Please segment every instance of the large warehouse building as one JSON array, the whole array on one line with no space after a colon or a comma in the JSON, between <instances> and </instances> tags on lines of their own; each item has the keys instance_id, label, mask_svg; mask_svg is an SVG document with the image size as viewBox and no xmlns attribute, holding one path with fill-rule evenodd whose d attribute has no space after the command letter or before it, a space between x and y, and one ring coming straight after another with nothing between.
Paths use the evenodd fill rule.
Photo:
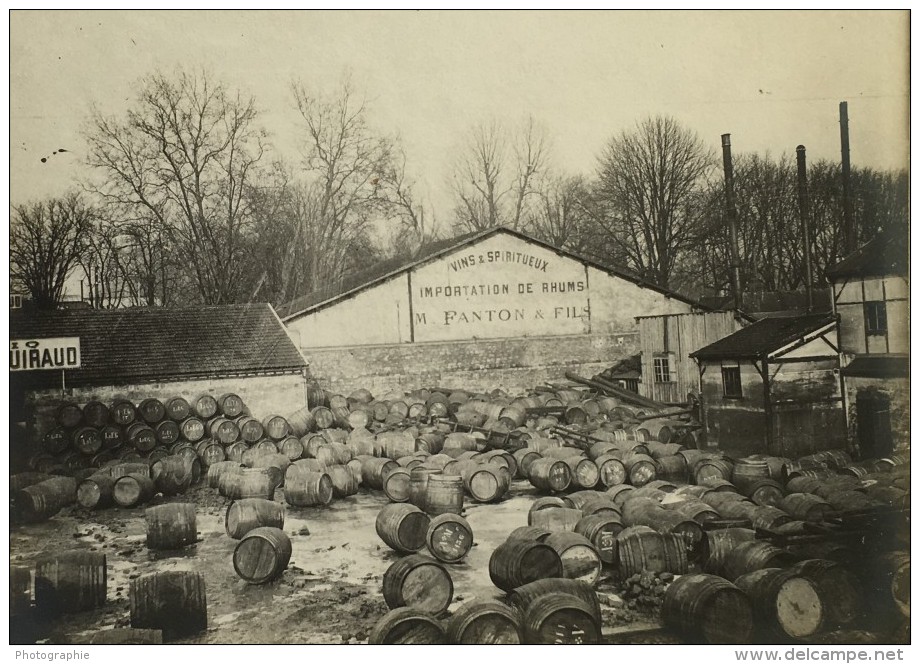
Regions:
<instances>
[{"instance_id":1,"label":"large warehouse building","mask_svg":"<svg viewBox=\"0 0 920 664\"><path fill-rule=\"evenodd\" d=\"M697 303L628 275L506 228L493 228L429 246L409 262L387 264L369 273L352 277L339 288L307 294L277 310L308 362L312 376L327 389L343 392L363 386L375 393L426 386L519 389L559 378L568 369L591 375L639 351L636 316L696 311Z\"/></svg>"}]
</instances>

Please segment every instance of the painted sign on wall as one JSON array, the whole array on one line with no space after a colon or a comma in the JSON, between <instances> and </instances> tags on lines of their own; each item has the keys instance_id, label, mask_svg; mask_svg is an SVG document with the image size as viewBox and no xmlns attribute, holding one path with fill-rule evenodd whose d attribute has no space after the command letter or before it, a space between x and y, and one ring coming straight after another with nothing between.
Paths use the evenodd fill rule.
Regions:
<instances>
[{"instance_id":1,"label":"painted sign on wall","mask_svg":"<svg viewBox=\"0 0 920 664\"><path fill-rule=\"evenodd\" d=\"M10 340L10 371L51 370L73 369L80 367L80 337L64 337L62 338L25 339L16 339Z\"/></svg>"},{"instance_id":2,"label":"painted sign on wall","mask_svg":"<svg viewBox=\"0 0 920 664\"><path fill-rule=\"evenodd\" d=\"M590 332L590 306L588 278L583 264L514 237L498 235L421 268L412 274L411 298L414 341L433 341L537 335L583 334Z\"/></svg>"}]
</instances>

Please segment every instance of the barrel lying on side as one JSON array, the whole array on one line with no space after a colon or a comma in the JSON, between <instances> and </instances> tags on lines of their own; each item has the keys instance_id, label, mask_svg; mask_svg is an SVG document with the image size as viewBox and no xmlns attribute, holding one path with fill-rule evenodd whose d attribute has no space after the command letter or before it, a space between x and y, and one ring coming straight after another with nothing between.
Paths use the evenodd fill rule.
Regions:
<instances>
[{"instance_id":1,"label":"barrel lying on side","mask_svg":"<svg viewBox=\"0 0 920 664\"><path fill-rule=\"evenodd\" d=\"M438 561L419 554L413 554L397 560L386 571L383 578L383 596L389 608L397 608L401 606L409 606L432 615L438 615L445 611L451 603L453 595L453 582L447 569Z\"/></svg>"},{"instance_id":2,"label":"barrel lying on side","mask_svg":"<svg viewBox=\"0 0 920 664\"><path fill-rule=\"evenodd\" d=\"M280 576L288 566L292 553L292 546L289 537L279 528L263 526L251 530L244 535L234 551L233 558L233 566L239 577L252 584L263 584L274 580Z\"/></svg>"},{"instance_id":3,"label":"barrel lying on side","mask_svg":"<svg viewBox=\"0 0 920 664\"><path fill-rule=\"evenodd\" d=\"M744 592L723 578L706 574L688 574L675 579L668 587L663 598L661 613L664 624L690 641L712 644L749 644L753 626L753 618L750 603Z\"/></svg>"},{"instance_id":4,"label":"barrel lying on side","mask_svg":"<svg viewBox=\"0 0 920 664\"><path fill-rule=\"evenodd\" d=\"M282 528L284 523L284 506L280 503L261 498L247 498L234 501L228 507L225 516L225 528L228 536L234 539L239 539L255 528L267 526L277 528Z\"/></svg>"},{"instance_id":5,"label":"barrel lying on side","mask_svg":"<svg viewBox=\"0 0 920 664\"><path fill-rule=\"evenodd\" d=\"M494 550L489 560L489 572L491 580L498 588L509 592L520 586L541 579L563 576L563 565L559 554L551 547L544 543L522 540L511 540L503 543Z\"/></svg>"},{"instance_id":6,"label":"barrel lying on side","mask_svg":"<svg viewBox=\"0 0 920 664\"><path fill-rule=\"evenodd\" d=\"M484 601L472 600L461 605L453 614L448 622L447 629L448 641L453 644L490 645L518 644L523 642L524 637L521 622L522 618L515 609L497 601L491 600Z\"/></svg>"},{"instance_id":7,"label":"barrel lying on side","mask_svg":"<svg viewBox=\"0 0 920 664\"><path fill-rule=\"evenodd\" d=\"M393 550L403 553L415 553L425 546L426 538L431 521L427 514L415 506L405 503L392 503L381 509L376 518L375 526L378 536Z\"/></svg>"},{"instance_id":8,"label":"barrel lying on side","mask_svg":"<svg viewBox=\"0 0 920 664\"><path fill-rule=\"evenodd\" d=\"M429 551L434 557L443 562L452 563L462 560L472 548L473 542L473 532L468 522L463 517L450 513L446 513L435 517L431 521L426 536L426 545Z\"/></svg>"},{"instance_id":9,"label":"barrel lying on side","mask_svg":"<svg viewBox=\"0 0 920 664\"><path fill-rule=\"evenodd\" d=\"M369 636L368 643L372 645L431 645L447 643L447 638L443 628L439 622L425 613L414 608L408 607L400 607L389 612L376 623Z\"/></svg>"}]
</instances>

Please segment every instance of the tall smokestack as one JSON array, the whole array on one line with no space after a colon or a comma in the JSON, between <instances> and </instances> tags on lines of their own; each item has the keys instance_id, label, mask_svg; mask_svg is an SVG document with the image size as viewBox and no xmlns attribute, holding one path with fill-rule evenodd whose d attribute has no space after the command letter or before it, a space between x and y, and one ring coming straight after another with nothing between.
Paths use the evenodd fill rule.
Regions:
<instances>
[{"instance_id":1,"label":"tall smokestack","mask_svg":"<svg viewBox=\"0 0 920 664\"><path fill-rule=\"evenodd\" d=\"M811 254L812 248L809 207L807 184L806 149L804 145L798 145L796 149L797 162L798 202L799 212L804 240L805 274L808 313L812 312L814 306L812 284L813 278Z\"/></svg>"},{"instance_id":2,"label":"tall smokestack","mask_svg":"<svg viewBox=\"0 0 920 664\"><path fill-rule=\"evenodd\" d=\"M843 101L839 105L840 129L842 169L844 217L844 253L848 254L855 251L857 243L853 217L853 208L850 187L850 154L848 120L848 109L847 102Z\"/></svg>"},{"instance_id":3,"label":"tall smokestack","mask_svg":"<svg viewBox=\"0 0 920 664\"><path fill-rule=\"evenodd\" d=\"M725 174L726 216L729 224L730 236L731 270L731 284L734 307L739 310L741 303L740 262L738 247L737 213L735 205L733 181L733 168L731 150L730 134L721 135L722 144L724 176Z\"/></svg>"}]
</instances>

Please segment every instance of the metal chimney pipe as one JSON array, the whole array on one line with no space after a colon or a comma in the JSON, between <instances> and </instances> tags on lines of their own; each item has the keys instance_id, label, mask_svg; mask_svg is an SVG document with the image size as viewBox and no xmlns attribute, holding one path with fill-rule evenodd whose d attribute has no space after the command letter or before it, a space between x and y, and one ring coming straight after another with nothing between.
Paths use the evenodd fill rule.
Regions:
<instances>
[{"instance_id":1,"label":"metal chimney pipe","mask_svg":"<svg viewBox=\"0 0 920 664\"><path fill-rule=\"evenodd\" d=\"M850 175L851 171L850 164L850 152L848 122L848 108L847 101L842 101L839 105L841 151L842 165L843 196L844 216L844 255L848 254L856 250L856 236L853 217L853 207L850 186Z\"/></svg>"},{"instance_id":2,"label":"metal chimney pipe","mask_svg":"<svg viewBox=\"0 0 920 664\"><path fill-rule=\"evenodd\" d=\"M723 134L721 137L722 145L724 177L725 175L726 215L729 224L730 238L731 270L731 283L733 300L735 309L740 309L741 303L740 262L738 247L737 215L734 196L733 175L730 134Z\"/></svg>"},{"instance_id":3,"label":"metal chimney pipe","mask_svg":"<svg viewBox=\"0 0 920 664\"><path fill-rule=\"evenodd\" d=\"M806 149L804 145L798 145L796 149L797 165L798 201L799 212L804 241L805 273L805 282L807 298L807 307L808 313L812 313L814 306L812 284L813 280L812 259L812 243L810 225L810 216L807 184Z\"/></svg>"}]
</instances>

